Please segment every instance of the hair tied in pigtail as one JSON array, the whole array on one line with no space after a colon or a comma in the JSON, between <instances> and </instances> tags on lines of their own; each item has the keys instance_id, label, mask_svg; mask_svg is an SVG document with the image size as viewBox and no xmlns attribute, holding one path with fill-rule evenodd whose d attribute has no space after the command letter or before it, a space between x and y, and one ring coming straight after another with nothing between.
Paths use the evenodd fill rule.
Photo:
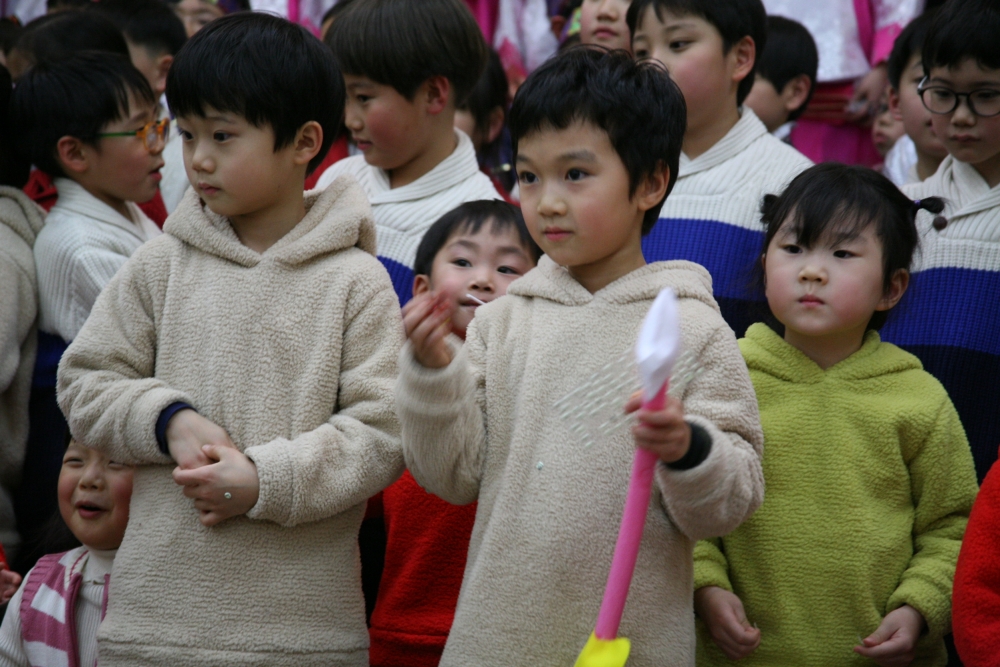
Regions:
<instances>
[{"instance_id":1,"label":"hair tied in pigtail","mask_svg":"<svg viewBox=\"0 0 1000 667\"><path fill-rule=\"evenodd\" d=\"M944 208L944 200L938 197L930 197L923 199L917 199L912 202L914 217L919 210L925 210L933 214L939 214ZM932 226L939 231L943 230L949 224L947 218L941 215L936 215L932 222Z\"/></svg>"}]
</instances>

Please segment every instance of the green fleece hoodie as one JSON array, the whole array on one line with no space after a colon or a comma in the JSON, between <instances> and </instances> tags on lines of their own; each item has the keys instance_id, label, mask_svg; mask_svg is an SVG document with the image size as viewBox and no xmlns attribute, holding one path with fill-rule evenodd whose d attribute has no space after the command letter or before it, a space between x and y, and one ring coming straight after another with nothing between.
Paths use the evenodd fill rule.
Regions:
<instances>
[{"instance_id":1,"label":"green fleece hoodie","mask_svg":"<svg viewBox=\"0 0 1000 667\"><path fill-rule=\"evenodd\" d=\"M913 666L946 664L943 636L948 630L953 573L967 518L978 488L971 455L959 417L942 386L924 370L916 357L868 332L860 351L825 371L763 324L755 324L739 343L757 393L766 446L763 465L767 494L761 509L727 537L695 545L695 587L719 586L735 592L744 603L748 619L761 629L761 646L740 665L869 665L873 662L852 652L853 647L875 630L887 613L907 603L919 611L928 623ZM730 665L702 625L699 621L698 665Z\"/></svg>"}]
</instances>

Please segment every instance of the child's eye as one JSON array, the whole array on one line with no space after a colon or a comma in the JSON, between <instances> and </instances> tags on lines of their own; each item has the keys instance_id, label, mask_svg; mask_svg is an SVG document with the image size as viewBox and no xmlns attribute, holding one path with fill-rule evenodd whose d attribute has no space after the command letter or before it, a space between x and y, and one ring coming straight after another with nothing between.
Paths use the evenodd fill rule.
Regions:
<instances>
[{"instance_id":1,"label":"child's eye","mask_svg":"<svg viewBox=\"0 0 1000 667\"><path fill-rule=\"evenodd\" d=\"M642 59L648 57L648 51L645 49L636 49L634 53L636 59Z\"/></svg>"},{"instance_id":2,"label":"child's eye","mask_svg":"<svg viewBox=\"0 0 1000 667\"><path fill-rule=\"evenodd\" d=\"M840 249L833 252L834 257L839 258L849 258L855 256L854 253L847 250Z\"/></svg>"},{"instance_id":3,"label":"child's eye","mask_svg":"<svg viewBox=\"0 0 1000 667\"><path fill-rule=\"evenodd\" d=\"M471 262L463 258L459 258L452 261L452 264L464 268L468 268L472 266Z\"/></svg>"},{"instance_id":4,"label":"child's eye","mask_svg":"<svg viewBox=\"0 0 1000 667\"><path fill-rule=\"evenodd\" d=\"M531 172L523 171L519 171L518 176L519 182L526 185L533 184L537 181L537 176Z\"/></svg>"},{"instance_id":5,"label":"child's eye","mask_svg":"<svg viewBox=\"0 0 1000 667\"><path fill-rule=\"evenodd\" d=\"M586 172L576 168L568 170L567 175L567 179L571 181L576 181L580 180L586 176Z\"/></svg>"},{"instance_id":6,"label":"child's eye","mask_svg":"<svg viewBox=\"0 0 1000 667\"><path fill-rule=\"evenodd\" d=\"M797 254L802 252L801 247L797 245L793 244L787 244L780 246L783 250L791 254Z\"/></svg>"},{"instance_id":7,"label":"child's eye","mask_svg":"<svg viewBox=\"0 0 1000 667\"><path fill-rule=\"evenodd\" d=\"M82 465L83 461L77 457L68 457L63 460L63 465L69 465L73 466L78 465Z\"/></svg>"},{"instance_id":8,"label":"child's eye","mask_svg":"<svg viewBox=\"0 0 1000 667\"><path fill-rule=\"evenodd\" d=\"M679 40L670 42L669 47L674 50L679 50L685 47L691 43L688 41L684 41Z\"/></svg>"},{"instance_id":9,"label":"child's eye","mask_svg":"<svg viewBox=\"0 0 1000 667\"><path fill-rule=\"evenodd\" d=\"M228 133L221 131L217 131L213 133L213 137L216 141L223 142L227 140L232 136Z\"/></svg>"},{"instance_id":10,"label":"child's eye","mask_svg":"<svg viewBox=\"0 0 1000 667\"><path fill-rule=\"evenodd\" d=\"M517 275L521 275L521 272L516 269L512 267L502 266L497 269L499 273Z\"/></svg>"},{"instance_id":11,"label":"child's eye","mask_svg":"<svg viewBox=\"0 0 1000 667\"><path fill-rule=\"evenodd\" d=\"M356 99L359 103L363 104L371 99L371 96L365 95L358 95L357 94Z\"/></svg>"},{"instance_id":12,"label":"child's eye","mask_svg":"<svg viewBox=\"0 0 1000 667\"><path fill-rule=\"evenodd\" d=\"M193 140L193 135L189 132L178 128L178 133L184 142L188 142Z\"/></svg>"}]
</instances>

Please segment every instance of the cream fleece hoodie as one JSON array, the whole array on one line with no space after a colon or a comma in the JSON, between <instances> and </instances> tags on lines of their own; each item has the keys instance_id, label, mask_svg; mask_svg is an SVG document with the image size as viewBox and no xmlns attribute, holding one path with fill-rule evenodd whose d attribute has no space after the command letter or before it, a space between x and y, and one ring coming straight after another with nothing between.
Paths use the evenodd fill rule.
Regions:
<instances>
[{"instance_id":1,"label":"cream fleece hoodie","mask_svg":"<svg viewBox=\"0 0 1000 667\"><path fill-rule=\"evenodd\" d=\"M17 188L0 186L0 323L0 540L10 556L18 541L10 492L20 479L29 429L28 406L37 346L37 323L38 303L37 284L32 247L44 223L44 212Z\"/></svg>"},{"instance_id":2,"label":"cream fleece hoodie","mask_svg":"<svg viewBox=\"0 0 1000 667\"><path fill-rule=\"evenodd\" d=\"M366 197L353 179L346 178L306 197L307 215L290 233L261 255L240 244L228 221L204 209L194 192L188 194L166 224L165 234L142 247L110 282L60 364L59 399L75 436L120 461L137 464L129 527L116 560L110 606L99 636L101 665L309 666L332 665L367 666L367 641L356 539L366 500L398 477L404 468L391 396L403 334L397 301L386 271L374 256L374 227ZM182 400L227 430L236 446L255 462L260 480L260 499L248 514L207 529L198 522L198 513L171 478L172 462L158 450L153 429L161 410Z\"/></svg>"},{"instance_id":3,"label":"cream fleece hoodie","mask_svg":"<svg viewBox=\"0 0 1000 667\"><path fill-rule=\"evenodd\" d=\"M511 285L506 296L480 309L469 328L465 346L446 369L432 370L419 366L404 347L397 395L407 467L424 488L455 504L479 502L461 594L441 667L571 665L594 627L620 523L635 445L626 425L610 440L584 449L558 414L553 404L634 346L640 324L660 289L670 285L678 294L684 347L697 355L706 369L682 394L688 421L703 426L713 442L707 459L692 469L677 472L658 464L654 494L620 633L632 640L631 667L694 665L695 632L692 605L692 551L695 540L728 533L748 517L762 502L761 433L753 388L733 334L719 313L706 269L686 261L661 262L635 270L593 295L545 256L536 269Z\"/></svg>"}]
</instances>

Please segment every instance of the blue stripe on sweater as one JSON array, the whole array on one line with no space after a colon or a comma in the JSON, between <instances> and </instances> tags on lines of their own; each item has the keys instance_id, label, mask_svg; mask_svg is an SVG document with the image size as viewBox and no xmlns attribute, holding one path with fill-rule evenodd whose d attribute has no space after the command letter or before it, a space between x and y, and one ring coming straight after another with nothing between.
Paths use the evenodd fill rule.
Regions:
<instances>
[{"instance_id":1,"label":"blue stripe on sweater","mask_svg":"<svg viewBox=\"0 0 1000 667\"><path fill-rule=\"evenodd\" d=\"M948 267L922 271L913 275L910 288L881 331L883 339L901 346L940 346L955 347L1000 357L1000 272Z\"/></svg>"},{"instance_id":2,"label":"blue stripe on sweater","mask_svg":"<svg viewBox=\"0 0 1000 667\"><path fill-rule=\"evenodd\" d=\"M388 272L401 306L406 304L412 297L412 291L415 274L411 268L390 258L382 256L377 257L383 264Z\"/></svg>"},{"instance_id":3,"label":"blue stripe on sweater","mask_svg":"<svg viewBox=\"0 0 1000 667\"><path fill-rule=\"evenodd\" d=\"M764 231L753 231L720 221L677 218L661 218L651 232L643 240L643 252L647 262L684 259L700 264L712 275L714 296L719 303L723 316L739 337L743 336L747 327L754 322L762 321L768 312L762 291L755 280L754 269L762 249Z\"/></svg>"}]
</instances>

